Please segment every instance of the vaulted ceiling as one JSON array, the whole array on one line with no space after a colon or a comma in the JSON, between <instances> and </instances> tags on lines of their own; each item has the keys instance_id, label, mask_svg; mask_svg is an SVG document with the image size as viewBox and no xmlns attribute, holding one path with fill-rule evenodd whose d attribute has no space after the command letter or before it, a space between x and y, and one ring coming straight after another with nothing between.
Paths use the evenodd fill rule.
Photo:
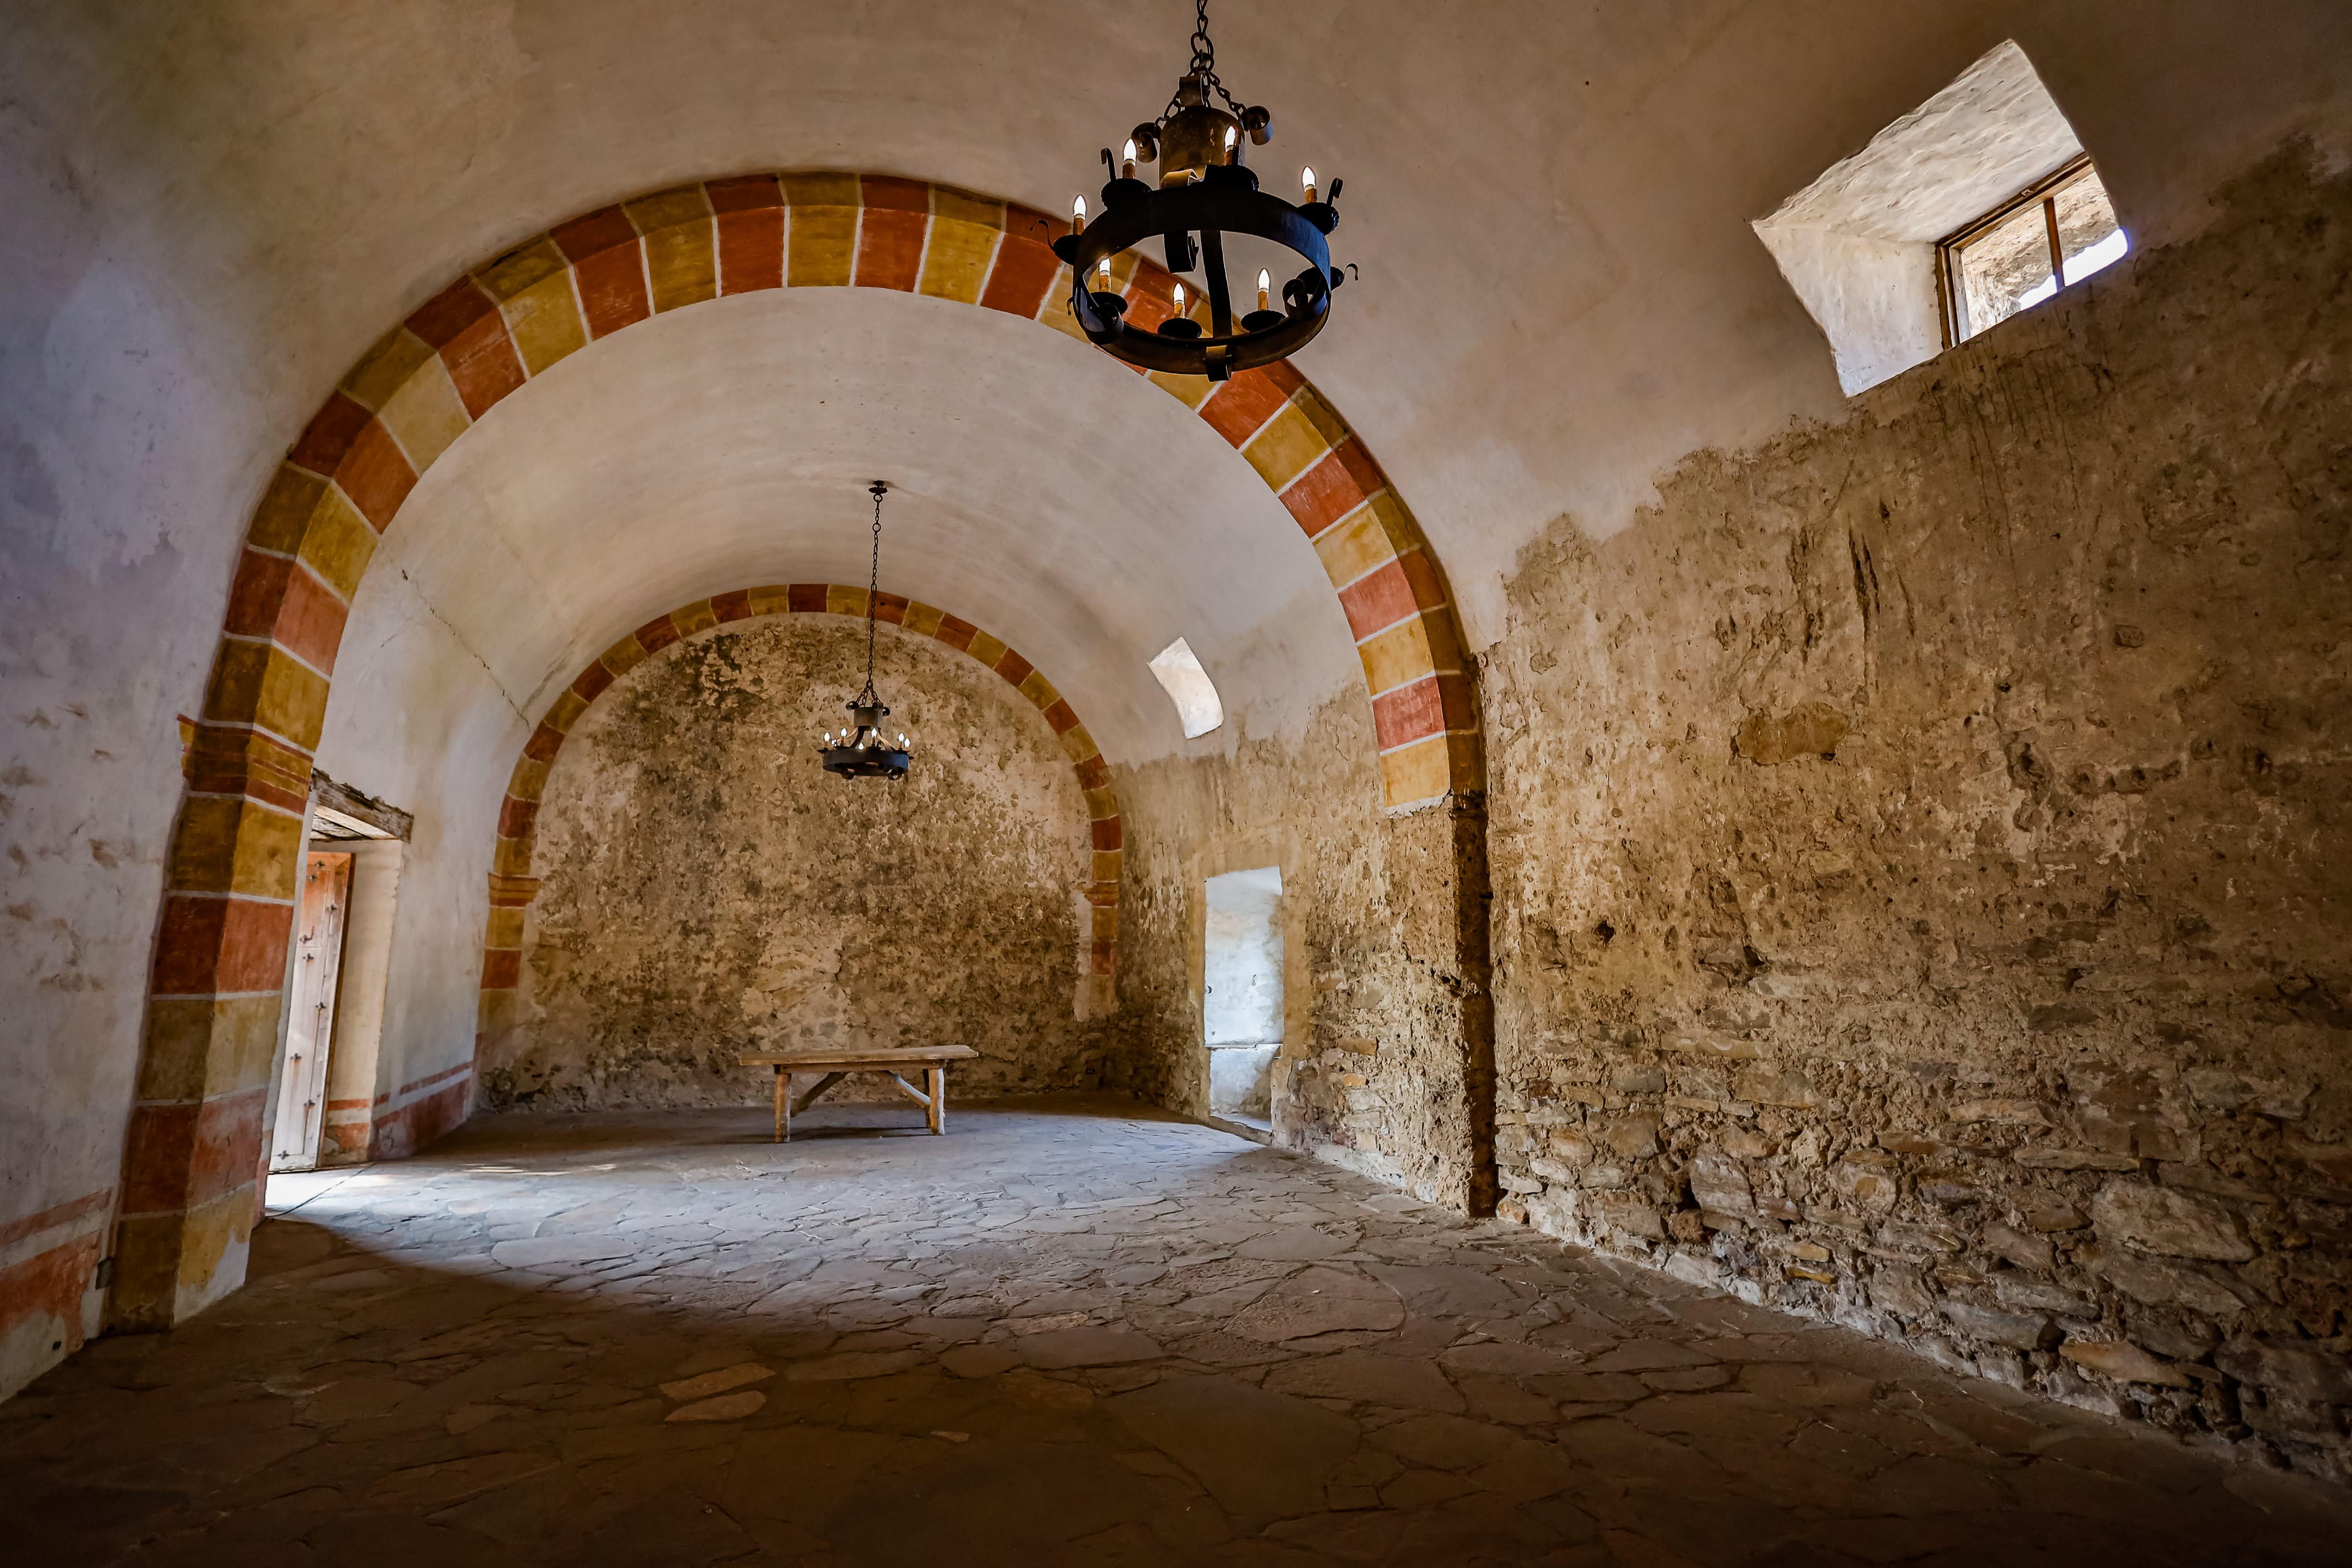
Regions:
<instances>
[{"instance_id":1,"label":"vaulted ceiling","mask_svg":"<svg viewBox=\"0 0 2352 1568\"><path fill-rule=\"evenodd\" d=\"M750 170L847 167L933 179L1056 211L1100 183L1095 150L1159 107L1184 58L1190 9L1174 0L817 4L272 0L132 10L64 0L11 7L1 123L17 149L10 246L20 306L0 329L16 469L25 537L92 577L173 556L199 584L220 583L266 476L328 389L369 343L463 268L584 209L682 181ZM1411 0L1223 2L1213 18L1224 78L1276 111L1276 142L1257 160L1279 179L1305 160L1348 180L1336 256L1360 265L1330 331L1298 361L1386 465L1451 574L1474 646L1499 634L1514 555L1562 514L1597 534L1623 527L1660 471L1688 453L1843 412L1828 350L1748 225L2006 37L2025 46L2144 240L2198 221L2190 197L2244 147L2330 111L2323 64L2346 49L2342 7L2273 0L2259 18L2191 0L1973 0L1926 9L1862 1L1434 6ZM1035 652L1129 759L1183 743L1142 662L1180 632L1202 654L1244 727L1294 723L1301 700L1353 679L1347 630L1298 532L1244 467L1176 402L1063 335L908 296L783 293L657 321L526 389L426 479L384 556L520 707L637 618L702 593L784 574L856 579L866 478L903 483L886 579L974 616ZM201 671L206 630L159 620L142 662Z\"/></svg>"}]
</instances>

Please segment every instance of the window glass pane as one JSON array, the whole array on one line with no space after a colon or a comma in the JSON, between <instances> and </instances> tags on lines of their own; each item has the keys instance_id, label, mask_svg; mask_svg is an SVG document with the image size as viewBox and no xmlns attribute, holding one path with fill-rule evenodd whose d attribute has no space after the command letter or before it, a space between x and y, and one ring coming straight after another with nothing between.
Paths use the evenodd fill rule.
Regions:
<instances>
[{"instance_id":1,"label":"window glass pane","mask_svg":"<svg viewBox=\"0 0 2352 1568\"><path fill-rule=\"evenodd\" d=\"M1963 335L1972 336L2021 310L2049 297L2055 289L2043 205L2037 201L2026 205L1966 246L1959 252L1958 270L1965 311Z\"/></svg>"},{"instance_id":2,"label":"window glass pane","mask_svg":"<svg viewBox=\"0 0 2352 1568\"><path fill-rule=\"evenodd\" d=\"M2104 187L2095 173L2087 173L2055 194L2054 199L2066 279L2071 283L2092 274L2124 255L2127 246Z\"/></svg>"}]
</instances>

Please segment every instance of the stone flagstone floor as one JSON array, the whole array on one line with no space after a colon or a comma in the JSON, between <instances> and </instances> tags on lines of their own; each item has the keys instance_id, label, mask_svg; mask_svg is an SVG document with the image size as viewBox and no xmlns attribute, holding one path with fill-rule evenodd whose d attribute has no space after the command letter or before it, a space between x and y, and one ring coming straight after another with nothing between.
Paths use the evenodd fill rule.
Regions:
<instances>
[{"instance_id":1,"label":"stone flagstone floor","mask_svg":"<svg viewBox=\"0 0 2352 1568\"><path fill-rule=\"evenodd\" d=\"M955 1107L947 1139L911 1134L903 1110L847 1105L813 1112L791 1146L768 1144L763 1111L480 1121L414 1161L275 1182L247 1290L172 1335L102 1340L0 1408L0 1559L30 1564L706 1564L2176 1563L2352 1562L2352 1496L1940 1371L1895 1349L1573 1252L1520 1228L1465 1222L1363 1179L1114 1100Z\"/></svg>"}]
</instances>

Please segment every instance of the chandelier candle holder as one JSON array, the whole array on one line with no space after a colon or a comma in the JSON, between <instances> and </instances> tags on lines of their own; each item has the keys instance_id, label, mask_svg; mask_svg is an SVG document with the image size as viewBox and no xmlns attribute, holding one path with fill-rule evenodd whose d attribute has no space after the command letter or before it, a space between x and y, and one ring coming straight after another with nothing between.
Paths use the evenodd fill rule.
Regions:
<instances>
[{"instance_id":1,"label":"chandelier candle holder","mask_svg":"<svg viewBox=\"0 0 2352 1568\"><path fill-rule=\"evenodd\" d=\"M1084 197L1073 201L1073 232L1054 242L1054 250L1073 270L1071 310L1089 341L1122 361L1149 370L1227 380L1235 372L1287 358L1321 331L1343 274L1330 264L1327 237L1337 226L1339 179L1319 190L1312 168L1302 170L1303 202L1296 206L1263 190L1244 160L1244 148L1270 141L1270 111L1238 102L1217 77L1203 0L1198 0L1191 65L1160 118L1137 126L1116 160L1108 147L1100 154L1112 177L1100 192L1104 210L1089 224ZM1155 236L1161 237L1171 274L1203 274L1191 293L1206 295L1209 320L1205 327L1181 307L1153 331L1127 323L1128 300L1110 288L1110 258ZM1223 247L1225 234L1251 235L1286 247L1307 265L1280 287L1281 310L1273 309L1272 279L1260 270L1256 309L1235 319ZM1135 176L1138 162L1157 162L1158 186Z\"/></svg>"},{"instance_id":2,"label":"chandelier candle holder","mask_svg":"<svg viewBox=\"0 0 2352 1568\"><path fill-rule=\"evenodd\" d=\"M858 696L846 704L854 721L854 730L826 731L818 749L825 771L846 778L880 777L903 780L911 763L913 743L903 731L886 734L882 722L892 710L878 699L874 683L874 672L878 601L878 560L883 498L889 487L879 479L867 488L875 505L868 601L868 637L865 683Z\"/></svg>"}]
</instances>

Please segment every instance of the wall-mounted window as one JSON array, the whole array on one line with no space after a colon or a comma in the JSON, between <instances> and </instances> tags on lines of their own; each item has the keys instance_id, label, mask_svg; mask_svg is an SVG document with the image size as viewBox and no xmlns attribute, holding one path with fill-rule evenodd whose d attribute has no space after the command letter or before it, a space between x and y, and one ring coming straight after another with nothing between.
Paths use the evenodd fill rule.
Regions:
<instances>
[{"instance_id":1,"label":"wall-mounted window","mask_svg":"<svg viewBox=\"0 0 2352 1568\"><path fill-rule=\"evenodd\" d=\"M2114 263L2129 247L2104 186L2087 157L2080 155L1937 245L1947 345L1958 342Z\"/></svg>"},{"instance_id":2,"label":"wall-mounted window","mask_svg":"<svg viewBox=\"0 0 2352 1568\"><path fill-rule=\"evenodd\" d=\"M1167 692L1176 709L1186 738L1194 738L1215 731L1223 722L1222 702L1209 676L1184 638L1179 637L1150 660L1149 668Z\"/></svg>"},{"instance_id":3,"label":"wall-mounted window","mask_svg":"<svg viewBox=\"0 0 2352 1568\"><path fill-rule=\"evenodd\" d=\"M2019 47L2011 41L1991 50L1935 95L1793 195L1753 227L1831 344L1841 385L1851 395L1899 374L2121 256L2126 243L2078 138Z\"/></svg>"}]
</instances>

